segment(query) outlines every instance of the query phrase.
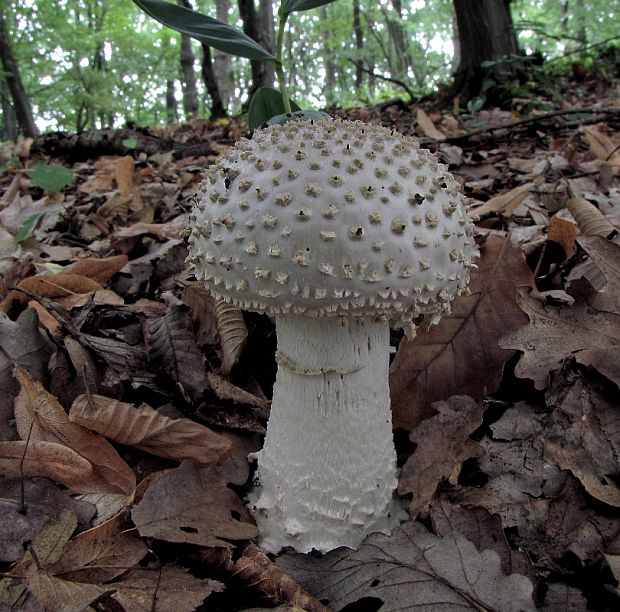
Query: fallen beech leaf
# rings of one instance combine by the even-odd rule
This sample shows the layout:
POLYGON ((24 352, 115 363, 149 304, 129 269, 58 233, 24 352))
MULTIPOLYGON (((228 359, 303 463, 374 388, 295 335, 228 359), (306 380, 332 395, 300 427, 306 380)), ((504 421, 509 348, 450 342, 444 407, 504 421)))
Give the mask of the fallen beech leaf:
POLYGON ((14 404, 16 427, 23 440, 54 442, 71 448, 92 464, 93 471, 89 478, 74 483, 73 490, 84 493, 95 492, 115 492, 130 495, 135 487, 135 477, 131 469, 119 455, 107 440, 70 421, 66 413, 55 397, 50 394, 21 367, 16 366, 15 373, 21 388, 14 404))
POLYGON ((231 449, 231 442, 225 437, 215 433, 203 425, 187 419, 172 419, 162 415, 149 406, 144 404, 138 407, 98 395, 81 395, 73 402, 68 419, 119 443, 135 447, 155 455, 178 461, 190 460, 203 465, 215 463, 231 449))
POLYGON ((415 519, 431 500, 439 484, 445 479, 451 484, 456 484, 463 463, 466 459, 481 456, 483 451, 475 442, 469 439, 470 434, 479 427, 482 422, 483 409, 481 404, 466 396, 453 396, 446 401, 436 402, 431 406, 438 414, 425 420, 410 433, 410 440, 418 446, 403 466, 398 485, 398 493, 402 495, 413 493, 410 509, 410 518, 415 519))
POLYGON ((89 461, 72 449, 60 443, 30 439, 29 441, 18 441, 0 442, 0 475, 10 478, 44 476, 75 491, 80 490, 84 483, 93 481, 93 467, 89 461))
POLYGON ((329 608, 325 606, 287 575, 264 553, 255 545, 251 543, 244 547, 240 557, 233 560, 234 551, 230 549, 214 548, 200 550, 200 559, 206 562, 218 572, 224 572, 242 586, 257 591, 270 605, 288 604, 298 610, 308 612, 329 612, 329 608))
POLYGON ((80 534, 68 542, 64 548, 62 554, 58 560, 46 568, 49 574, 62 575, 63 580, 69 580, 73 582, 90 583, 106 582, 122 574, 126 571, 137 565, 148 552, 148 547, 143 541, 129 532, 126 518, 127 512, 121 512, 114 517, 80 534))
POLYGON ((131 571, 113 584, 116 591, 112 597, 127 610, 133 612, 147 612, 173 610, 177 612, 194 612, 211 593, 224 591, 224 587, 222 583, 212 580, 201 580, 191 575, 187 569, 172 565, 166 565, 160 569, 151 568, 131 571))
POLYGON ((64 272, 74 274, 85 276, 99 283, 103 283, 109 280, 113 275, 117 273, 127 264, 128 260, 127 255, 117 255, 105 258, 96 258, 92 257, 78 260, 74 262, 66 268, 64 272))
POLYGON ((146 325, 148 331, 147 340, 149 358, 154 367, 169 376, 176 382, 180 383, 194 401, 198 400, 208 386, 207 372, 205 366, 203 356, 196 342, 192 329, 188 309, 184 306, 171 306, 165 316, 149 320, 146 325))
POLYGON ((402 340, 390 370, 390 385, 394 426, 410 429, 424 418, 432 415, 430 404, 456 394, 469 395, 478 401, 498 387, 505 361, 510 357, 510 352, 498 346, 497 339, 508 330, 521 325, 527 320, 516 304, 515 295, 518 286, 533 284, 532 275, 519 248, 512 247, 508 241, 498 237, 491 237, 483 247, 477 269, 472 271, 470 286, 471 295, 455 298, 451 314, 443 317, 439 325, 426 329, 421 326, 413 340, 402 340))
POLYGON ((196 282, 188 284, 183 291, 182 300, 189 308, 199 346, 215 346, 218 342, 217 318, 215 312, 215 301, 203 283, 196 282))
POLYGON ((493 213, 497 213, 509 218, 516 209, 528 196, 535 183, 529 182, 514 188, 507 192, 491 198, 477 207, 473 206, 467 210, 472 215, 482 216, 493 213))
POLYGON ((151 483, 140 502, 132 509, 132 519, 140 534, 145 537, 153 537, 172 542, 183 542, 206 546, 231 547, 229 543, 223 540, 245 540, 255 537, 258 532, 254 524, 234 518, 235 514, 242 517, 248 514, 238 496, 218 478, 212 468, 201 468, 190 462, 185 462, 178 468, 165 473, 151 483))
MULTIPOLYGON (((12 321, 0 309, 0 343, 5 352, 16 362, 28 370, 33 378, 42 379, 47 373, 47 365, 52 349, 52 345, 46 335, 40 331, 38 316, 32 309, 27 309, 20 314, 16 321, 12 321)), ((13 366, 4 353, 0 351, 0 396, 4 400, 0 404, 0 441, 14 438, 14 429, 8 426, 8 421, 13 418, 13 398, 18 394, 19 386, 12 373, 13 366)))
POLYGON ((306 555, 284 554, 277 559, 277 565, 312 594, 333 609, 342 609, 364 598, 373 598, 382 602, 381 611, 399 612, 405 609, 434 610, 500 610, 504 612, 533 612, 535 608, 532 598, 532 583, 519 573, 506 576, 501 573, 499 556, 491 550, 480 551, 460 533, 450 533, 441 538, 430 533, 419 523, 407 522, 398 527, 390 537, 380 534, 374 534, 368 537, 358 550, 337 549, 319 558, 306 555))
POLYGON ((443 140, 446 138, 445 134, 438 129, 428 115, 423 109, 419 108, 418 107, 416 115, 418 126, 424 135, 435 140, 443 140))
POLYGON ((232 369, 237 362, 247 338, 248 332, 241 309, 236 306, 227 303, 219 299, 215 304, 216 317, 222 355, 222 373, 225 377, 229 375, 232 369))
POLYGON ((583 126, 578 129, 584 136, 592 152, 597 158, 607 162, 613 168, 615 173, 620 172, 620 153, 618 149, 618 145, 610 138, 601 132, 593 126, 583 126))

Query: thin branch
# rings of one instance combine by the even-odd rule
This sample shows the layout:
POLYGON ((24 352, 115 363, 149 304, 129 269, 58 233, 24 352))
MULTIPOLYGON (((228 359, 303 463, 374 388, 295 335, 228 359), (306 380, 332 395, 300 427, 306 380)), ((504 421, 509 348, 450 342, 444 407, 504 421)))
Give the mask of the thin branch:
POLYGON ((398 79, 381 75, 376 73, 372 70, 367 68, 360 63, 350 58, 346 59, 353 64, 362 71, 371 75, 378 79, 394 83, 404 89, 410 98, 410 102, 412 102, 416 99, 416 95, 406 83, 398 79))

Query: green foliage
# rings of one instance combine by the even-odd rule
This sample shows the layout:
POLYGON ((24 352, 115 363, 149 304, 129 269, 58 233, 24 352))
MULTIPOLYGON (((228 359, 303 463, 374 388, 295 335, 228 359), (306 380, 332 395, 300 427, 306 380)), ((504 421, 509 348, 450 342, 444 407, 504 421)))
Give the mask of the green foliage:
MULTIPOLYGON (((284 115, 286 111, 281 92, 271 87, 264 86, 258 89, 251 101, 248 113, 248 125, 250 130, 253 130, 277 115, 284 115)), ((302 110, 294 101, 290 100, 291 110, 296 111, 302 110)))
POLYGON ((28 172, 32 184, 36 186, 40 187, 49 193, 55 193, 59 192, 73 181, 73 171, 59 164, 47 164, 44 162, 37 162, 28 172))
POLYGON ((137 140, 133 138, 127 138, 122 141, 123 146, 128 149, 132 150, 136 148, 138 144, 137 140))
POLYGON ((31 236, 35 229, 39 221, 44 215, 46 213, 35 213, 26 219, 20 228, 15 235, 14 238, 17 243, 21 242, 31 236))
POLYGON ((274 61, 275 57, 255 41, 236 28, 198 12, 190 10, 162 0, 134 0, 132 1, 149 15, 163 24, 179 32, 186 34, 199 41, 229 54, 256 60, 263 60, 274 61))
POLYGON ((296 11, 303 11, 312 9, 329 4, 336 0, 283 0, 280 11, 283 14, 289 14, 296 11))

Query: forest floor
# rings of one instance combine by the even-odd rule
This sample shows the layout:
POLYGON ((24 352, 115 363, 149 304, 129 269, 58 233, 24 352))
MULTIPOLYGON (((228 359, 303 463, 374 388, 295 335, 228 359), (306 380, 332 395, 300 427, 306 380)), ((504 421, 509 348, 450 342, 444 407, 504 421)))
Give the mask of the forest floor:
POLYGON ((620 608, 620 393, 620 92, 618 76, 578 72, 554 84, 554 96, 516 97, 510 110, 488 109, 470 115, 396 103, 333 114, 392 126, 437 152, 462 185, 477 226, 480 252, 469 295, 457 299, 452 314, 428 331, 423 324, 412 341, 395 332, 390 381, 396 441, 401 469, 399 490, 412 516, 389 536, 373 534, 355 551, 340 549, 327 554, 265 556, 255 544, 256 529, 242 501, 251 480, 246 455, 261 448, 276 367, 274 330, 269 318, 214 304, 204 287, 195 282, 186 263, 185 226, 206 167, 246 131, 242 121, 198 121, 169 128, 47 135, 0 149, 0 301, 0 393, 0 610, 255 610, 277 606, 282 610, 493 610, 600 611, 620 608))

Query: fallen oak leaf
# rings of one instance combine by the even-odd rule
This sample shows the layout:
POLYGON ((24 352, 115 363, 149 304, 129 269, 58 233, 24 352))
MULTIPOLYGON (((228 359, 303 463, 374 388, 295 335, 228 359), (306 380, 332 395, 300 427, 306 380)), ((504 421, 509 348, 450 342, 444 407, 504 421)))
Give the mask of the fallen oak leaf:
POLYGON ((21 388, 14 405, 16 426, 21 438, 25 440, 54 442, 69 447, 92 464, 93 470, 90 478, 74 483, 73 490, 83 493, 102 492, 111 492, 131 495, 135 487, 135 474, 106 439, 70 421, 64 410, 55 397, 45 390, 41 384, 31 378, 27 371, 16 365, 15 374, 21 388))
POLYGON ((415 450, 405 463, 400 474, 398 489, 399 495, 413 494, 410 509, 411 518, 415 519, 432 499, 438 486, 445 479, 451 484, 456 484, 464 461, 469 458, 480 457, 483 453, 483 449, 468 437, 482 424, 483 405, 466 396, 452 396, 446 401, 432 403, 432 407, 438 414, 423 421, 410 433, 410 440, 417 445, 415 450))
POLYGON ((120 444, 132 446, 152 454, 177 461, 190 460, 202 465, 207 465, 216 462, 229 452, 232 445, 228 439, 214 432, 205 426, 188 419, 173 419, 162 415, 145 403, 138 407, 99 395, 82 394, 76 398, 71 407, 69 417, 71 421, 96 432, 120 444))

